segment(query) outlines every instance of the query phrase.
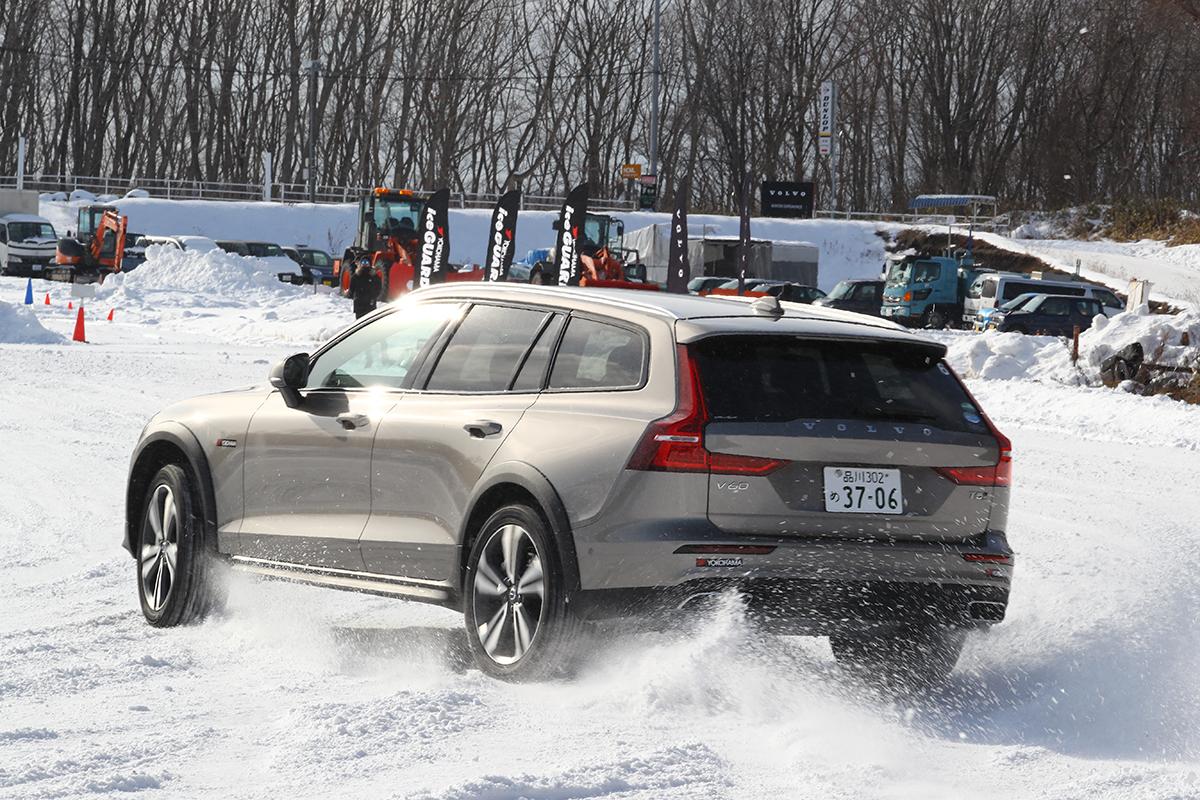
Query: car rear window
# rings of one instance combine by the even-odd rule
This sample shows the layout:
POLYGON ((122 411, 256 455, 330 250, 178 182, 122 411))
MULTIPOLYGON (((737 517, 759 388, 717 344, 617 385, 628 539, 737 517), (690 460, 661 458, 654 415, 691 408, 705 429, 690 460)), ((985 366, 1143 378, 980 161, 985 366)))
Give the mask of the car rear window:
POLYGON ((709 415, 715 420, 776 422, 803 419, 835 419, 919 422, 946 430, 978 432, 982 429, 979 414, 955 377, 932 349, 859 340, 817 340, 783 336, 717 336, 690 345, 697 360, 709 415))

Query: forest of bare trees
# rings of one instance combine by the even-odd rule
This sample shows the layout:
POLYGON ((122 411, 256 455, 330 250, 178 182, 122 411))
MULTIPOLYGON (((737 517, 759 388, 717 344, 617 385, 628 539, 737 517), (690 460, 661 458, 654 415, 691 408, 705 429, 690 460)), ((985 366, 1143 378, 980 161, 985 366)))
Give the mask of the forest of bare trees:
MULTIPOLYGON (((28 172, 261 181, 261 152, 272 151, 278 180, 302 183, 308 137, 308 87, 304 64, 315 36, 321 65, 317 96, 319 181, 332 185, 451 186, 455 191, 490 192, 518 185, 534 193, 559 193, 582 178, 600 195, 617 196, 628 189, 617 175, 621 163, 648 160, 653 0, 101 0, 4 0, 0 5, 0 175, 13 173, 18 135, 29 138, 28 172)), ((816 153, 816 98, 821 81, 834 79, 840 95, 839 207, 876 210, 900 208, 917 191, 962 191, 996 194, 1010 207, 1046 207, 1135 197, 1200 201, 1200 20, 1186 0, 663 0, 659 171, 667 201, 677 178, 691 176, 696 208, 731 209, 742 173, 777 179, 815 178, 822 188, 819 206, 830 206, 828 162, 816 153)))

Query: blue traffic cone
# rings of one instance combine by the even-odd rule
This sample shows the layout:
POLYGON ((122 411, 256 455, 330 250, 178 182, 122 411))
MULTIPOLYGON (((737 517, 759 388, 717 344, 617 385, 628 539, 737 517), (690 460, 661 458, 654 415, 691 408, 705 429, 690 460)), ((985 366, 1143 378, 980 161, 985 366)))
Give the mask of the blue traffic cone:
POLYGON ((33 305, 32 279, 30 277, 27 281, 27 285, 24 302, 25 305, 33 305))

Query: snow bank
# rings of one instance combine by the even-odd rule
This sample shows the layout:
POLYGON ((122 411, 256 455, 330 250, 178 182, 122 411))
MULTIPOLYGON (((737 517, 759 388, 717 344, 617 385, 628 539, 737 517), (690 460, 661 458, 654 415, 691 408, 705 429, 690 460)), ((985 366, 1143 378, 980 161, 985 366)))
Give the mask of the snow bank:
POLYGON ((1071 343, 1065 338, 989 331, 979 335, 960 334, 944 339, 948 347, 947 359, 963 377, 996 380, 1020 380, 1051 381, 1072 385, 1101 386, 1100 370, 1104 360, 1132 343, 1140 343, 1149 362, 1174 366, 1200 366, 1200 311, 1189 311, 1176 315, 1152 315, 1143 308, 1108 319, 1100 315, 1093 322, 1093 326, 1080 335, 1080 358, 1077 364, 1070 363, 1071 343))
POLYGON ((0 300, 0 344, 55 344, 65 342, 64 337, 45 328, 31 309, 21 305, 15 305, 0 300))
POLYGON ((1189 310, 1177 315, 1151 315, 1143 308, 1130 313, 1122 314, 1110 320, 1098 318, 1090 330, 1081 335, 1081 352, 1086 341, 1088 364, 1098 370, 1104 360, 1134 342, 1139 343, 1148 362, 1172 366, 1200 366, 1200 310, 1189 310))
POLYGON ((219 250, 201 252, 192 250, 183 251, 169 246, 154 245, 147 249, 145 262, 133 271, 117 275, 106 282, 103 288, 110 303, 180 307, 247 307, 273 303, 302 295, 305 290, 278 281, 275 266, 253 257, 245 257, 219 250))
POLYGON ((989 331, 979 335, 957 337, 948 344, 947 359, 958 373, 965 377, 995 380, 1052 379, 1067 383, 1077 383, 1069 378, 1070 356, 1069 345, 1059 338, 989 331))

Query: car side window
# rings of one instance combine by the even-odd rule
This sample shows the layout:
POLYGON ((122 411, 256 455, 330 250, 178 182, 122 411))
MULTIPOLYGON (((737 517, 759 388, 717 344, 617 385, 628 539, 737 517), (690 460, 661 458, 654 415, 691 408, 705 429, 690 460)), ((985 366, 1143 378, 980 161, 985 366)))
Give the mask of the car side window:
POLYGON ((1044 314, 1054 316, 1065 316, 1069 315, 1070 311, 1069 301, 1062 298, 1049 298, 1042 303, 1038 311, 1044 314))
POLYGON ((1107 291, 1098 291, 1094 290, 1092 295, 1106 307, 1111 308, 1124 308, 1124 304, 1120 300, 1114 293, 1107 291))
POLYGON ((1094 300, 1083 300, 1075 301, 1076 310, 1079 315, 1090 318, 1102 312, 1099 302, 1094 300))
POLYGON ((539 310, 475 304, 455 332, 439 358, 426 386, 430 391, 463 392, 500 392, 507 391, 549 312, 539 310))
POLYGON ((462 305, 454 303, 425 303, 402 309, 375 319, 350 334, 317 357, 309 376, 308 388, 367 388, 371 387, 402 388, 421 353, 451 319, 461 311, 462 305))
POLYGON ((580 317, 572 317, 568 324, 554 361, 549 383, 550 389, 610 389, 633 388, 641 384, 646 356, 645 338, 633 330, 580 317))
POLYGON ((515 392, 536 392, 542 389, 547 370, 565 320, 564 316, 556 314, 544 328, 528 354, 510 389, 515 392))

